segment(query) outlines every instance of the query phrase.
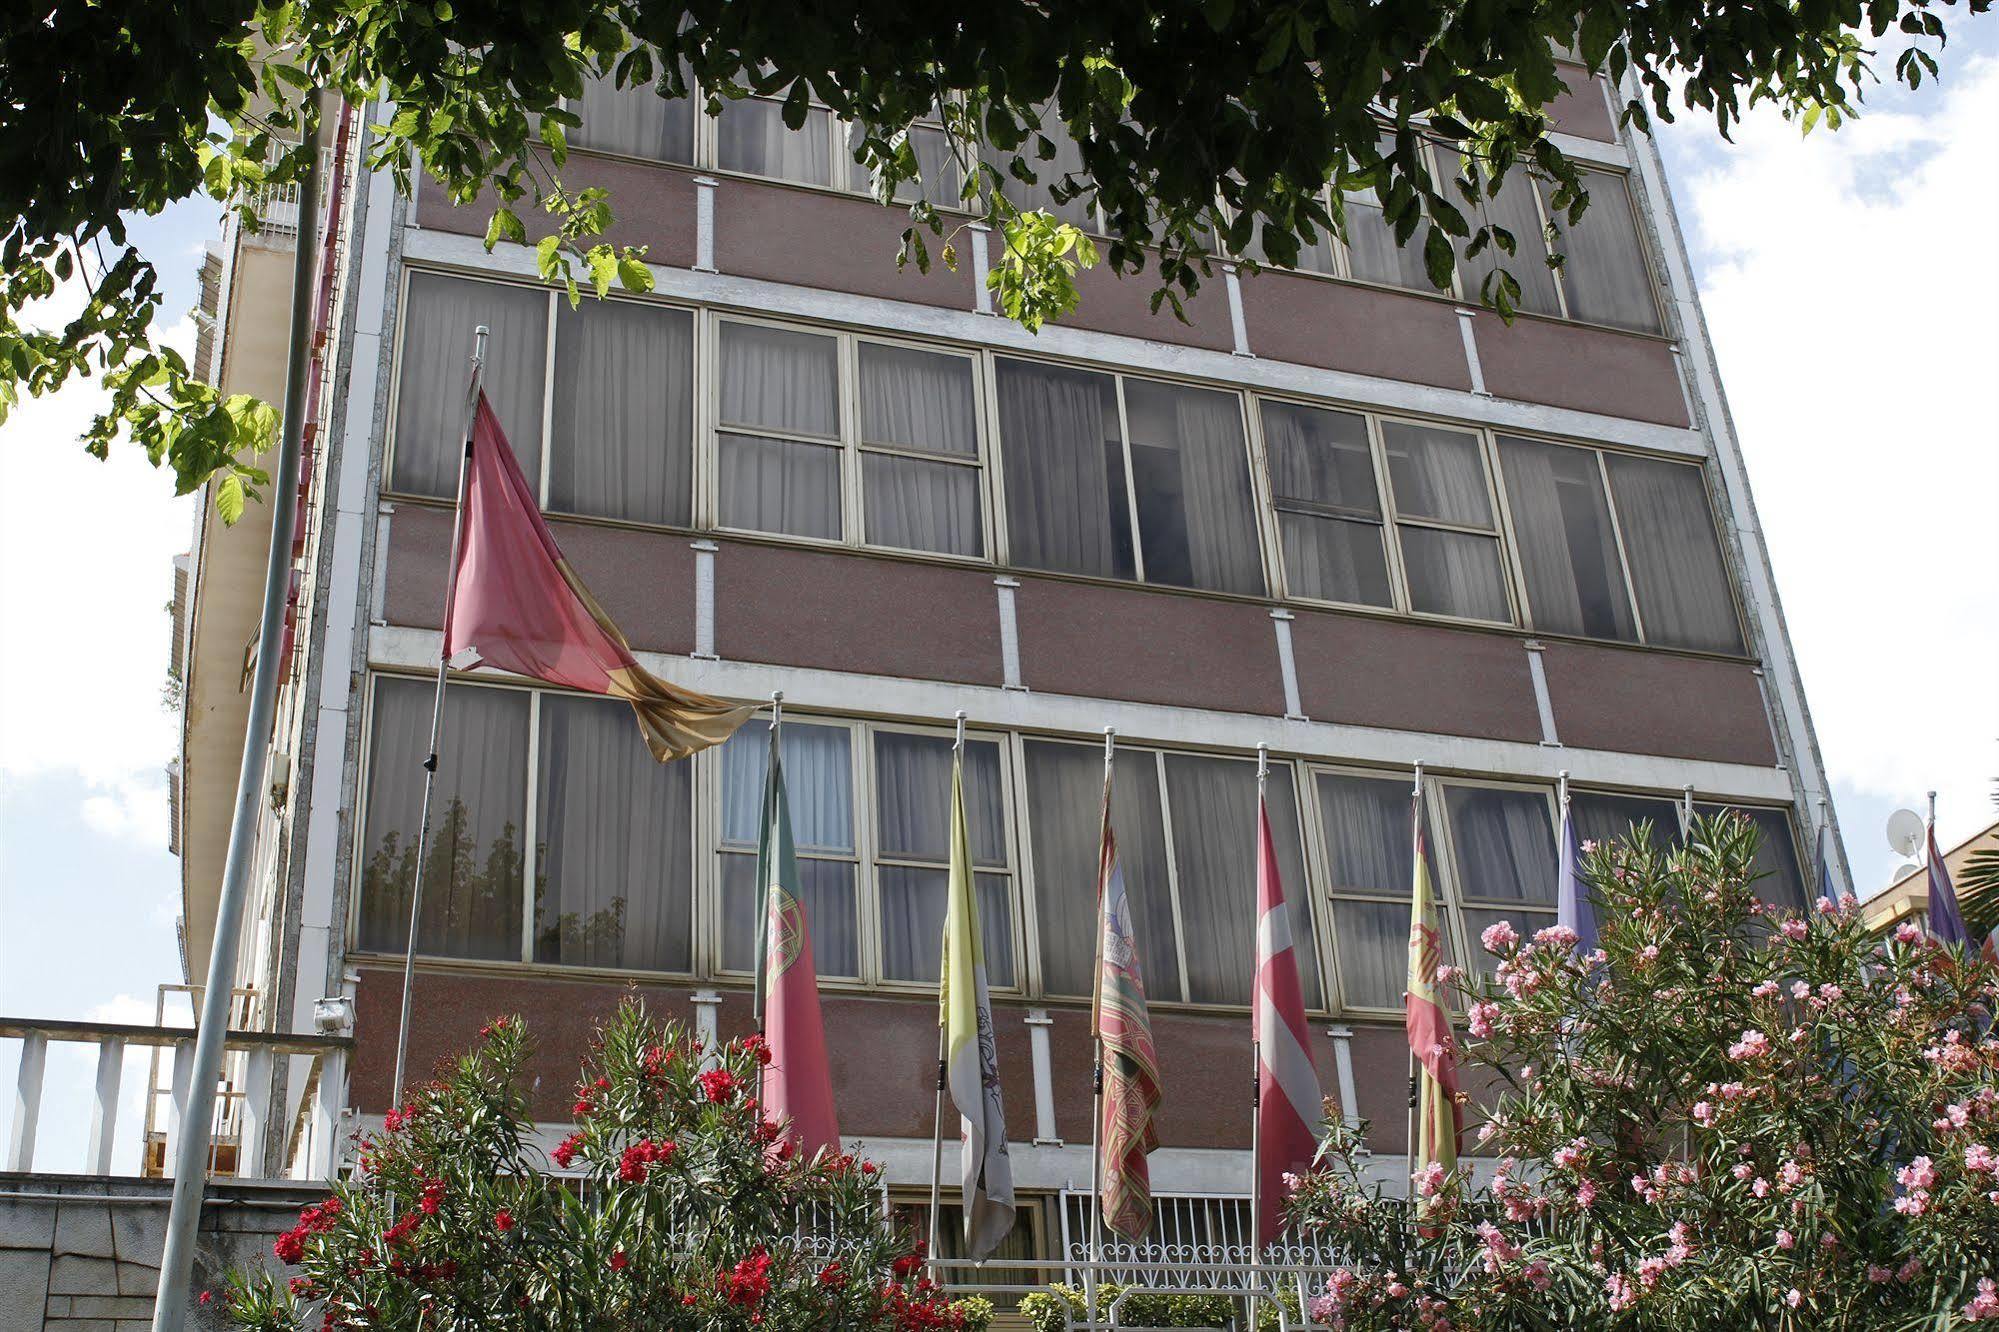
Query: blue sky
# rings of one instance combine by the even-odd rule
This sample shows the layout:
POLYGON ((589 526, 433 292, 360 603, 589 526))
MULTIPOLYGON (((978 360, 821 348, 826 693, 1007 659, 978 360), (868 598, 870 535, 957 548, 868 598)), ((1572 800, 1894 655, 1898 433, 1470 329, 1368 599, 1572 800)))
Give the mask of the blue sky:
MULTIPOLYGON (((1981 38, 1952 44, 1942 86, 1876 92, 1869 115, 1844 130, 1806 138, 1766 116, 1725 145, 1709 123, 1686 122, 1660 135, 1771 550, 1858 883, 1881 886, 1897 862, 1880 833, 1888 812, 1939 788, 1943 839, 1962 838, 1995 816, 1989 795, 1999 774, 1999 625, 1989 611, 1999 557, 1989 499, 1999 492, 1999 324, 1999 253, 1985 224, 1999 213, 1999 174, 1991 170, 1989 128, 1999 122, 1999 20, 1959 24, 1981 38)), ((0 619, 13 639, 0 654, 0 1014, 150 1020, 154 984, 179 980, 177 863, 168 854, 164 767, 174 751, 174 721, 158 702, 167 662, 172 557, 189 547, 194 502, 172 498, 170 480, 126 451, 98 464, 74 445, 95 398, 87 389, 24 405, 0 430, 0 619)), ((162 264, 169 324, 193 306, 200 247, 217 233, 214 208, 190 204, 133 224, 134 238, 162 264)), ((42 1165, 80 1154, 84 1063, 52 1061, 42 1165)), ((12 1085, 13 1049, 0 1050, 0 1085, 12 1085)))

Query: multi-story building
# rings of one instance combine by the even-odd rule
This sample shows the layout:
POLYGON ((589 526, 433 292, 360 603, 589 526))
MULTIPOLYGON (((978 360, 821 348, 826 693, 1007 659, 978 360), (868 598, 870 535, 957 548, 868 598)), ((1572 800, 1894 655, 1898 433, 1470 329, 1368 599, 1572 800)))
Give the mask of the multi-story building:
MULTIPOLYGON (((1590 168, 1593 204, 1557 272, 1522 254, 1523 313, 1509 325, 1465 295, 1434 292, 1365 195, 1346 201, 1353 234, 1281 272, 1218 265, 1182 321, 1147 313, 1148 279, 1083 272, 1081 309, 1035 336, 993 313, 982 281, 994 242, 971 227, 956 271, 895 268, 901 214, 872 202, 826 109, 789 132, 774 101, 738 100, 714 118, 693 102, 594 90, 565 174, 612 191, 617 242, 647 245, 657 291, 571 305, 538 279, 532 249, 482 245, 486 212, 354 171, 356 141, 335 156, 335 271, 269 802, 240 978, 271 1030, 303 1033, 352 1000, 352 1061, 291 1055, 260 1064, 274 1094, 260 1160, 331 1169, 343 1120, 385 1111, 472 330, 491 329, 484 384, 568 557, 656 674, 718 696, 786 700, 785 755, 842 1125, 914 1200, 928 1179, 952 714, 968 714, 967 785, 1021 1218, 1013 1254, 1058 1250, 1089 1183, 1089 978, 1102 730, 1117 731, 1116 822, 1135 906, 1165 1092, 1153 1170, 1165 1239, 1224 1235, 1248 1186, 1255 749, 1269 746, 1271 813, 1294 902, 1320 1080, 1388 1168, 1404 1149, 1405 1044, 1401 1029, 1413 765, 1457 958, 1491 920, 1553 918, 1557 775, 1566 772, 1586 837, 1729 805, 1763 826, 1770 897, 1801 903, 1803 848, 1825 783, 1744 468, 1655 146, 1616 132, 1607 90, 1578 71, 1557 110, 1562 148, 1590 168)), ((656 1010, 724 1035, 747 1030, 763 725, 687 762, 652 763, 624 705, 478 672, 452 679, 416 968, 413 1067, 461 1050, 493 1013, 520 1011, 539 1039, 537 1108, 558 1121, 592 1025, 635 986, 656 1010)), ((187 735, 178 790, 190 973, 204 974, 242 722, 232 719, 261 547, 216 533, 191 561, 187 735)), ((258 298, 240 261, 220 304, 222 377, 281 352, 282 286, 258 298)), ((1531 249, 1547 202, 1520 179, 1489 210, 1531 249)), ((1088 228, 1087 198, 1058 210, 1088 228)))

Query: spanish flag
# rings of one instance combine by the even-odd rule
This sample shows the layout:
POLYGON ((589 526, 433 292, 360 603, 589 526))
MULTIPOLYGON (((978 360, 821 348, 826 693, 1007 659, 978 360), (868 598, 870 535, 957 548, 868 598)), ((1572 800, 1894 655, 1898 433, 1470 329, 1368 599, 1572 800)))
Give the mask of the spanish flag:
POLYGON ((1409 1146, 1412 1178, 1439 1163, 1447 1172, 1455 1170, 1463 1115, 1458 1100, 1457 1055, 1446 995, 1439 978, 1442 944, 1438 906, 1428 868, 1419 810, 1413 815, 1414 861, 1405 1012, 1406 1034, 1420 1079, 1414 1139, 1409 1146))
POLYGON ((559 686, 630 701, 650 752, 663 763, 724 741, 754 710, 679 688, 640 667, 625 639, 562 556, 483 391, 477 400, 460 501, 461 536, 447 594, 445 655, 462 665, 485 665, 559 686))

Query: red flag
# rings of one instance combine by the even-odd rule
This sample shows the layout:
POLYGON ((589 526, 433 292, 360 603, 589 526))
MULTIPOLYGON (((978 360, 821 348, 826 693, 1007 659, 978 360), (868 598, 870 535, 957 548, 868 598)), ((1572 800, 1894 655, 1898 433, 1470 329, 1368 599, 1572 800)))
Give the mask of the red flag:
POLYGON ((1255 1241, 1259 1249, 1275 1240, 1282 1230, 1282 1208, 1287 1195, 1283 1176, 1308 1170, 1316 1152, 1316 1136, 1323 1117, 1321 1092, 1309 1048, 1309 1034, 1291 929, 1292 920, 1280 875, 1266 806, 1259 800, 1258 890, 1255 989, 1253 997, 1253 1025, 1257 1046, 1258 1112, 1255 1168, 1258 1204, 1255 1241))
POLYGON ((556 685, 631 701, 647 744, 659 761, 683 757, 726 739, 754 711, 663 682, 639 666, 626 641, 562 556, 483 391, 477 401, 462 501, 462 533, 456 567, 451 571, 444 631, 447 657, 470 651, 479 663, 556 685))
POLYGON ((764 827, 760 835, 758 869, 767 900, 765 931, 765 1029, 771 1061, 760 1091, 769 1117, 785 1125, 785 1138, 806 1158, 820 1152, 838 1154, 841 1146, 806 911, 799 896, 800 883, 777 734, 773 726, 766 782, 764 827))

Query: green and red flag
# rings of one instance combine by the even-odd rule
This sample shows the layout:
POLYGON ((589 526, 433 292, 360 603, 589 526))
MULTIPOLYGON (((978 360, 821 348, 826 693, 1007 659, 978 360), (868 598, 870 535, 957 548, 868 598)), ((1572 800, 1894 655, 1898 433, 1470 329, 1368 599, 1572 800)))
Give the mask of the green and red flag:
POLYGON ((1098 894, 1100 923, 1099 960, 1093 1007, 1093 1024, 1102 1063, 1100 1142, 1104 1167, 1099 1202, 1106 1226, 1132 1240, 1145 1234, 1152 1222, 1148 1154, 1160 1144, 1154 1117, 1162 1098, 1157 1063, 1132 916, 1111 820, 1111 769, 1107 763, 1101 824, 1098 894))
POLYGON ((640 667, 623 636, 563 557, 483 391, 477 399, 460 502, 461 534, 457 559, 449 574, 444 630, 446 655, 460 665, 486 665, 558 686, 630 701, 649 749, 660 762, 679 758, 724 741, 754 710, 675 686, 640 667))

